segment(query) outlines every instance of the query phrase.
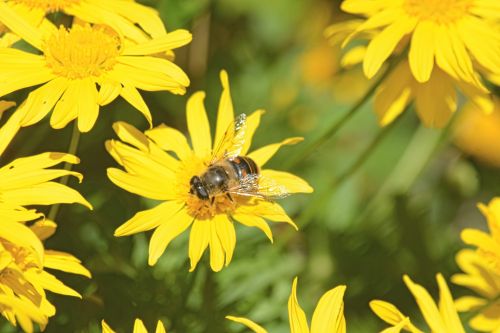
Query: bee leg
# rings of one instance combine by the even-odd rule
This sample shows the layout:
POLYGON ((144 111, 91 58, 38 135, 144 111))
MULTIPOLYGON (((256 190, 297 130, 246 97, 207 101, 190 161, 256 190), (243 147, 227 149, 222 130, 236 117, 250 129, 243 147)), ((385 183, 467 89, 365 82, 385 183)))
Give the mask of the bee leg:
POLYGON ((230 193, 226 193, 226 195, 231 202, 235 202, 234 201, 230 193))
POLYGON ((214 205, 215 200, 215 196, 211 197, 211 205, 214 205))

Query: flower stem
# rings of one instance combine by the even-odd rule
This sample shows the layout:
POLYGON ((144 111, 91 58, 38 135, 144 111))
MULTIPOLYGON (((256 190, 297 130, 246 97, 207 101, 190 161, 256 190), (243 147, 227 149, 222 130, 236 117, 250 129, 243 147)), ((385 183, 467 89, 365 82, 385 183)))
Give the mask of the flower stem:
POLYGON ((400 56, 393 60, 381 75, 376 80, 359 100, 339 119, 331 124, 331 126, 324 131, 323 134, 316 138, 305 148, 301 154, 296 155, 296 158, 290 160, 290 162, 285 165, 285 169, 291 169, 304 160, 317 150, 322 145, 338 132, 362 107, 372 96, 380 85, 388 76, 400 61, 402 57, 400 56))
MULTIPOLYGON (((68 149, 68 154, 76 155, 80 139, 80 132, 78 128, 77 121, 74 121, 73 131, 68 149)), ((52 205, 48 214, 48 219, 54 221, 55 217, 56 218, 60 208, 60 204, 52 205)), ((69 175, 65 175, 67 176, 62 177, 60 181, 61 185, 67 185, 69 179, 69 175)), ((71 171, 73 164, 66 162, 63 169, 69 171, 71 171)))
MULTIPOLYGON (((376 136, 372 140, 353 163, 338 176, 333 179, 317 196, 313 203, 306 208, 297 221, 298 225, 302 228, 308 224, 315 213, 321 210, 321 209, 328 199, 332 197, 336 190, 340 188, 341 185, 357 172, 372 155, 382 141, 392 130, 402 117, 399 117, 387 126, 380 129, 376 136)), ((404 115, 411 105, 408 105, 403 113, 404 115)))

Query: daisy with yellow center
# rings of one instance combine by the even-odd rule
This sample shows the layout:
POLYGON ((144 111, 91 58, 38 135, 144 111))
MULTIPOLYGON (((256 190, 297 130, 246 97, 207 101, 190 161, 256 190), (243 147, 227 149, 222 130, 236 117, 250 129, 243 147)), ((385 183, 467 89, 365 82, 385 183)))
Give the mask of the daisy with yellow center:
POLYGON ((400 43, 406 44, 410 43, 408 58, 411 72, 417 81, 421 83, 429 81, 435 64, 444 72, 453 78, 476 86, 477 88, 485 90, 476 71, 479 65, 487 71, 493 73, 500 73, 500 38, 498 34, 498 21, 500 17, 500 4, 494 0, 383 0, 379 1, 345 0, 340 7, 346 12, 363 16, 367 19, 354 30, 344 43, 348 43, 357 33, 373 30, 379 30, 369 42, 363 62, 363 67, 366 77, 372 78, 400 43))
POLYGON ((455 304, 458 311, 475 314, 469 322, 470 327, 479 332, 500 332, 500 276, 478 252, 471 249, 464 249, 459 252, 456 257, 456 261, 463 273, 453 275, 451 281, 456 284, 470 289, 478 295, 472 296, 464 296, 456 300, 455 304))
MULTIPOLYGON (((494 110, 494 104, 490 96, 485 90, 474 85, 454 78, 437 66, 432 69, 426 82, 420 82, 412 73, 410 62, 404 58, 375 89, 374 107, 380 126, 386 126, 393 121, 413 102, 418 116, 426 127, 440 128, 446 125, 451 117, 457 109, 459 92, 465 95, 476 107, 481 109, 486 115, 494 110)), ((358 31, 363 26, 364 21, 357 19, 334 24, 325 30, 325 34, 333 46, 338 46, 354 31, 358 31)), ((346 51, 341 60, 342 66, 347 69, 360 64, 366 59, 367 49, 366 45, 358 45, 346 51)), ((365 31, 359 37, 365 40, 370 40, 380 33, 377 29, 365 31)), ((399 54, 405 50, 401 44, 396 47, 394 53, 399 54)))
POLYGON ((22 121, 22 126, 31 125, 41 120, 53 109, 50 121, 52 128, 63 128, 74 119, 78 118, 78 127, 81 132, 87 132, 93 127, 98 116, 99 106, 107 105, 120 95, 142 113, 151 125, 151 114, 138 89, 149 91, 169 91, 175 94, 184 94, 190 80, 181 69, 167 59, 150 56, 180 47, 190 42, 191 34, 184 30, 177 30, 157 38, 138 44, 123 43, 115 31, 103 26, 75 25, 69 29, 62 27, 58 28, 47 22, 44 34, 28 25, 20 27, 18 33, 40 51, 42 56, 13 48, 0 48, 0 96, 22 89, 42 84, 42 86, 31 92, 21 108, 27 113, 22 121))
POLYGON ((500 274, 500 198, 497 197, 491 200, 489 204, 485 205, 481 203, 478 206, 482 213, 487 218, 489 233, 484 232, 477 229, 465 229, 461 235, 463 241, 467 244, 472 245, 477 247, 477 251, 497 274, 500 274))
MULTIPOLYGON (((310 329, 304 312, 298 302, 296 290, 297 286, 297 277, 293 282, 292 289, 288 303, 288 309, 290 328, 291 333, 346 333, 346 324, 343 311, 344 307, 343 298, 346 288, 347 287, 342 285, 334 288, 325 293, 320 299, 313 314, 311 325, 310 329)), ((267 333, 267 331, 259 325, 248 319, 242 317, 226 316, 227 319, 243 324, 252 330, 257 333, 267 333)))
MULTIPOLYGON (((9 26, 19 26, 27 23, 36 26, 41 25, 46 15, 51 13, 62 12, 83 21, 98 24, 104 24, 109 26, 115 30, 121 35, 135 42, 144 42, 151 38, 163 36, 167 33, 163 23, 155 9, 142 5, 134 1, 126 0, 108 0, 104 1, 98 0, 1 0, 0 7, 0 22, 6 22, 5 24, 9 26)), ((12 43, 12 36, 5 35, 2 39, 10 39, 12 43)), ((16 32, 16 29, 12 28, 10 29, 16 32)))
MULTIPOLYGON (((49 220, 40 220, 28 228, 18 222, 11 222, 4 220, 0 232, 0 294, 16 297, 22 301, 28 301, 38 309, 34 314, 39 310, 43 316, 43 320, 37 320, 43 329, 47 322, 48 318, 54 315, 56 311, 55 307, 47 300, 46 291, 50 291, 58 294, 82 298, 80 294, 66 285, 45 269, 51 269, 84 276, 90 278, 90 272, 82 266, 80 260, 68 253, 51 250, 45 250, 41 242, 51 236, 56 231, 56 224, 49 220)), ((1 313, 14 325, 16 325, 15 317, 19 317, 15 311, 5 310, 1 313)), ((21 325, 26 332, 33 332, 32 325, 26 326, 26 322, 21 325)))
MULTIPOLYGON (((406 274, 403 279, 408 288, 413 295, 424 318, 429 328, 428 332, 453 333, 465 333, 464 329, 456 310, 453 299, 446 282, 441 274, 437 274, 436 278, 439 288, 440 295, 438 305, 432 298, 426 289, 412 281, 406 274)), ((400 312, 398 308, 392 304, 381 300, 374 300, 369 303, 372 311, 385 322, 392 326, 383 332, 399 333, 401 330, 415 333, 422 333, 423 331, 412 324, 409 317, 400 312)))
MULTIPOLYGON (((144 324, 141 319, 136 319, 134 323, 133 332, 134 333, 148 333, 148 332, 144 324)), ((111 329, 107 323, 103 320, 102 323, 102 333, 115 333, 115 331, 111 329)), ((167 333, 166 329, 161 321, 158 321, 155 333, 167 333)))
MULTIPOLYGON (((178 130, 162 125, 142 133, 130 125, 119 122, 114 125, 115 132, 123 142, 113 140, 106 142, 106 148, 113 157, 126 171, 114 168, 108 169, 108 176, 112 182, 130 192, 152 199, 164 201, 156 207, 138 213, 115 231, 115 236, 125 236, 148 230, 155 229, 150 242, 149 251, 149 264, 154 265, 172 240, 191 226, 189 246, 189 255, 193 271, 205 250, 210 247, 210 267, 217 272, 230 263, 236 242, 234 222, 259 228, 272 240, 272 234, 266 220, 274 222, 285 222, 297 228, 279 204, 275 202, 245 195, 218 195, 209 200, 203 200, 193 192, 191 187, 194 176, 201 176, 212 163, 214 148, 221 146, 227 129, 231 127, 234 116, 227 75, 222 71, 221 76, 223 90, 219 106, 217 125, 213 146, 209 122, 203 103, 205 93, 196 92, 187 102, 187 122, 192 148, 189 146, 187 138, 178 130)), ((285 187, 288 193, 309 193, 313 189, 303 180, 291 173, 262 169, 266 162, 276 153, 281 146, 299 142, 302 138, 293 138, 269 145, 248 153, 254 133, 259 124, 262 111, 256 111, 247 118, 242 147, 239 155, 251 159, 260 170, 260 175, 285 187)))

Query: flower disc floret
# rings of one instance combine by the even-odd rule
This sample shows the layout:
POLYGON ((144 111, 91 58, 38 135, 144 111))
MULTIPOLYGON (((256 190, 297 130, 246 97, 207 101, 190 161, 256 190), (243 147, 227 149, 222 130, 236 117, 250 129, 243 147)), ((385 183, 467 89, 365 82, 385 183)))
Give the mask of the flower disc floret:
POLYGON ((455 22, 467 15, 472 4, 472 0, 405 0, 403 7, 408 15, 422 21, 427 20, 440 24, 450 24, 455 22))
POLYGON ((29 8, 36 9, 40 9, 46 12, 54 12, 62 10, 72 5, 79 4, 81 0, 9 0, 11 2, 24 5, 29 8))
POLYGON ((103 27, 86 25, 84 26, 76 25, 71 30, 61 26, 58 30, 49 37, 45 43, 44 50, 47 66, 52 69, 53 73, 58 76, 63 76, 69 79, 81 79, 89 77, 99 77, 104 73, 112 69, 117 62, 117 57, 120 51, 120 41, 116 33, 109 29, 103 27))

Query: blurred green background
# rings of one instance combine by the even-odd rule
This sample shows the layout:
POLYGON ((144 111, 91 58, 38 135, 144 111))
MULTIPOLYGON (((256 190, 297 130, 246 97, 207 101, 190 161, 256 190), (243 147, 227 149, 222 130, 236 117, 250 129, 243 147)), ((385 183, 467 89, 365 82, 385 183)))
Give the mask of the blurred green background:
MULTIPOLYGON (((59 272, 57 276, 83 294, 83 300, 50 295, 57 308, 57 315, 50 320, 47 332, 100 332, 100 320, 105 319, 117 332, 131 332, 134 318, 142 318, 151 331, 161 319, 171 333, 233 333, 246 331, 243 327, 224 319, 226 315, 247 316, 274 333, 289 332, 287 302, 293 278, 299 276, 298 299, 310 319, 320 295, 337 285, 346 283, 345 310, 348 332, 375 332, 385 325, 371 313, 367 303, 375 298, 393 301, 406 315, 416 313, 416 304, 402 282, 405 273, 426 287, 437 297, 435 274, 441 271, 447 279, 458 271, 453 256, 462 246, 458 233, 466 226, 485 227, 485 222, 476 207, 477 202, 487 202, 496 194, 500 181, 497 169, 481 165, 466 157, 450 143, 448 131, 423 129, 413 112, 406 112, 385 134, 366 161, 351 177, 335 182, 363 152, 380 132, 370 102, 333 138, 290 170, 308 180, 316 190, 312 195, 295 195, 281 202, 300 227, 299 233, 284 225, 274 225, 275 242, 273 246, 259 230, 237 226, 237 245, 233 263, 217 275, 210 271, 206 255, 194 273, 188 273, 187 250, 187 233, 173 242, 155 267, 147 266, 148 234, 114 239, 113 231, 136 212, 155 205, 113 185, 106 177, 106 167, 117 166, 104 149, 104 140, 115 137, 110 125, 117 120, 125 120, 143 130, 148 127, 144 118, 121 99, 102 109, 97 124, 90 133, 82 135, 78 153, 81 163, 74 169, 84 174, 84 183, 69 182, 95 206, 92 212, 75 205, 63 205, 58 217, 59 230, 46 244, 46 248, 67 251, 82 259, 93 275, 92 281, 59 272)), ((221 90, 218 73, 222 68, 228 70, 236 113, 250 113, 259 107, 267 110, 254 142, 256 147, 292 136, 305 136, 306 142, 297 146, 283 148, 268 166, 279 169, 301 154, 307 143, 338 118, 360 97, 369 85, 357 68, 347 72, 339 70, 339 51, 329 46, 323 35, 323 28, 342 19, 337 2, 317 0, 226 0, 212 1, 161 0, 143 2, 160 10, 168 30, 186 28, 193 32, 193 43, 176 52, 176 61, 188 74, 192 82, 185 97, 166 93, 142 93, 151 109, 155 125, 165 123, 186 132, 185 107, 188 96, 199 89, 207 91, 206 103, 210 119, 215 121, 217 104, 221 90)), ((72 125, 63 130, 52 130, 47 120, 22 130, 4 156, 4 161, 46 151, 67 151, 72 125)), ((469 292, 450 284, 455 298, 469 292)), ((9 97, 20 102, 27 90, 9 97)), ((421 316, 415 315, 412 320, 420 324, 421 316)), ((16 331, 4 325, 2 332, 16 331)))

